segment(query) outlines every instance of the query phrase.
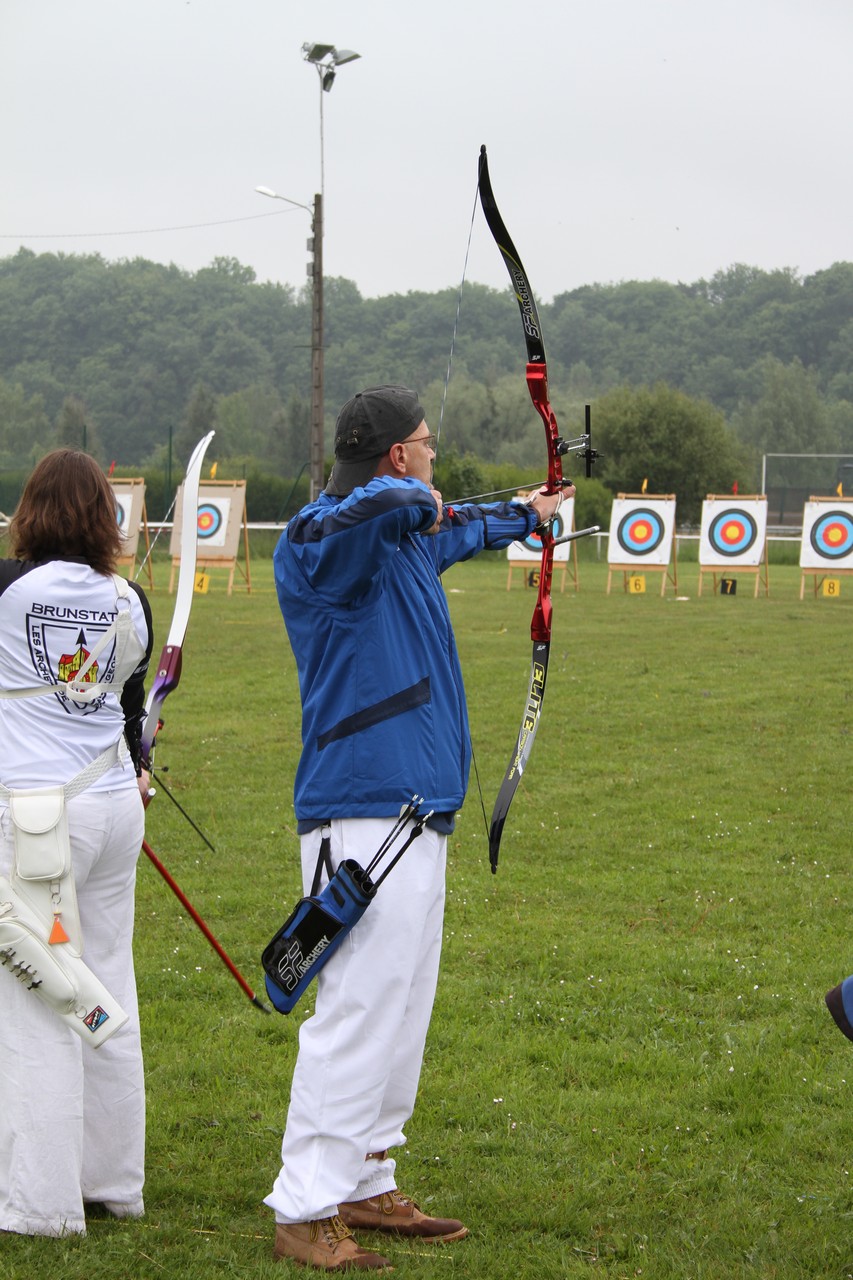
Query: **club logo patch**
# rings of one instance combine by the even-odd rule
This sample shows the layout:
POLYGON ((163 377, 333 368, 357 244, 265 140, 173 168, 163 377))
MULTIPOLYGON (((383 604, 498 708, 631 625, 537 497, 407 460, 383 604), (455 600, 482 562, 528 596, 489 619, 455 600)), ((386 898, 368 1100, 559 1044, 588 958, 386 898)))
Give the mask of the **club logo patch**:
POLYGON ((90 1031, 94 1033, 109 1019, 109 1015, 101 1006, 97 1005, 83 1018, 83 1023, 90 1031))
MULTIPOLYGON (((29 653, 38 682, 51 685, 62 684, 76 678, 98 642, 111 625, 115 615, 106 611, 42 606, 35 601, 26 618, 29 653)), ((82 683, 95 683, 99 680, 111 681, 114 673, 116 652, 114 640, 84 675, 82 683)), ((104 703, 106 694, 101 694, 89 704, 81 702, 59 692, 56 697, 70 715, 73 708, 85 715, 93 713, 104 703)))

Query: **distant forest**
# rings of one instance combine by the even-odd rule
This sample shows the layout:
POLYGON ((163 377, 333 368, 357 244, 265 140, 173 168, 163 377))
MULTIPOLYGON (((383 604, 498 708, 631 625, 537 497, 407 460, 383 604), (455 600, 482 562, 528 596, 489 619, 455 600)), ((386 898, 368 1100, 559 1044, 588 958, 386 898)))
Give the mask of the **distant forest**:
MULTIPOLYGON (((215 426, 220 475, 261 475, 291 482, 306 463, 310 410, 311 292, 256 281, 253 270, 227 258, 194 273, 140 259, 109 264, 98 256, 37 254, 23 249, 0 261, 0 473, 25 468, 56 442, 79 444, 125 472, 165 466, 167 450, 179 469, 202 430, 215 426)), ((540 306, 553 404, 565 435, 581 431, 584 403, 590 403, 604 454, 598 480, 611 491, 628 490, 649 478, 652 491, 683 493, 691 472, 697 489, 756 491, 762 453, 848 454, 853 462, 853 263, 837 263, 804 279, 790 269, 767 271, 739 264, 690 284, 655 281, 584 286, 540 306), (720 464, 706 475, 712 452, 720 464)), ((434 431, 441 421, 440 450, 472 480, 492 475, 495 467, 541 469, 544 447, 542 427, 527 398, 523 380, 525 353, 517 306, 509 291, 464 285, 448 395, 441 407, 458 299, 456 289, 364 298, 349 279, 325 280, 325 392, 328 453, 337 409, 358 387, 393 380, 419 389, 434 431)), ((843 461, 806 476, 798 464, 779 464, 780 482, 818 485, 845 473, 843 461)))

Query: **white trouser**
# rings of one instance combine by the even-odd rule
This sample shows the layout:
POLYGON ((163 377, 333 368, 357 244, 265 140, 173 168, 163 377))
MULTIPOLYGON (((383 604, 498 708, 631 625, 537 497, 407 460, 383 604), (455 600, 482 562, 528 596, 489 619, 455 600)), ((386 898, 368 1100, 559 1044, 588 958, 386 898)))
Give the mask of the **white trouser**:
MULTIPOLYGON (((0 1229, 32 1235, 56 1235, 85 1231, 84 1201, 103 1201, 118 1215, 136 1216, 143 1212, 144 1146, 144 1086, 132 949, 135 871, 144 831, 144 811, 137 788, 86 793, 69 802, 69 828, 86 963, 131 1016, 124 1027, 97 1049, 90 1047, 5 970, 0 970, 0 1229)), ((0 808, 0 873, 9 875, 13 850, 10 816, 5 806, 0 808)))
MULTIPOLYGON (((366 1155, 405 1143, 402 1128, 413 1112, 437 981, 442 936, 445 887, 446 837, 426 828, 390 873, 363 916, 318 977, 315 1013, 300 1027, 299 1046, 282 1149, 282 1168, 266 1201, 279 1222, 302 1222, 333 1215, 341 1202, 374 1196, 396 1188, 394 1159, 366 1161, 366 1155)), ((331 856, 334 868, 347 856, 366 866, 393 824, 393 819, 346 819, 332 822, 331 856)), ((302 837, 302 868, 306 893, 311 889, 320 843, 320 829, 302 837)))

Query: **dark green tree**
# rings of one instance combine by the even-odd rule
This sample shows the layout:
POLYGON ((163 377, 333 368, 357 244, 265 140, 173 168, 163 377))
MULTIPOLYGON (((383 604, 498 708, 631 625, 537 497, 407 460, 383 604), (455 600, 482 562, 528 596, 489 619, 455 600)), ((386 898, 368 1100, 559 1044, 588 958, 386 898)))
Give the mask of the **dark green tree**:
POLYGON ((13 385, 0 378, 0 459, 6 467, 30 462, 47 449, 51 433, 49 420, 45 412, 43 398, 39 395, 27 396, 20 384, 13 385))
POLYGON ((69 394, 65 399, 56 420, 54 434, 56 446, 83 450, 96 458, 99 454, 99 445, 95 428, 85 405, 79 397, 69 394))
MULTIPOLYGON (((733 431, 757 454, 817 454, 838 452, 841 444, 833 416, 819 394, 816 375, 805 368, 798 359, 786 365, 772 357, 765 357, 760 364, 761 396, 750 403, 743 401, 732 417, 733 431)), ((817 473, 811 476, 801 459, 792 458, 775 460, 774 474, 776 481, 796 485, 801 479, 805 486, 816 483, 817 473)))
MULTIPOLYGON (((216 402, 214 397, 203 383, 198 383, 195 388, 186 407, 180 426, 174 438, 173 453, 176 461, 185 466, 197 442, 206 434, 217 427, 216 402)), ((212 462, 218 453, 214 439, 207 456, 207 462, 212 462)))
POLYGON ((645 481, 649 494, 677 494, 679 522, 698 523, 703 499, 710 493, 728 494, 736 481, 742 493, 749 484, 753 472, 745 452, 731 432, 722 413, 707 402, 695 400, 661 382, 653 387, 621 388, 608 393, 595 403, 593 414, 596 444, 602 455, 598 465, 598 477, 614 492, 641 493, 645 481))

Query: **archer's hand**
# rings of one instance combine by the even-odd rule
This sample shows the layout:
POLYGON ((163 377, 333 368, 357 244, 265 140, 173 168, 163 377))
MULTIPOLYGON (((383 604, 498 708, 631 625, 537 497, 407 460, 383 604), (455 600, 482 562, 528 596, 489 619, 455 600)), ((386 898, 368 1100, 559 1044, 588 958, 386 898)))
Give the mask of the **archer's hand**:
POLYGON ((434 525, 425 531, 429 535, 437 534, 441 526, 443 518, 443 500, 440 492, 434 488, 430 488, 430 493, 437 506, 437 519, 434 525))
POLYGON ((574 496, 576 492, 575 486, 572 483, 555 494, 549 494, 542 490, 532 495, 527 501, 536 514, 538 523, 543 524, 552 519, 558 512, 565 498, 574 496))

